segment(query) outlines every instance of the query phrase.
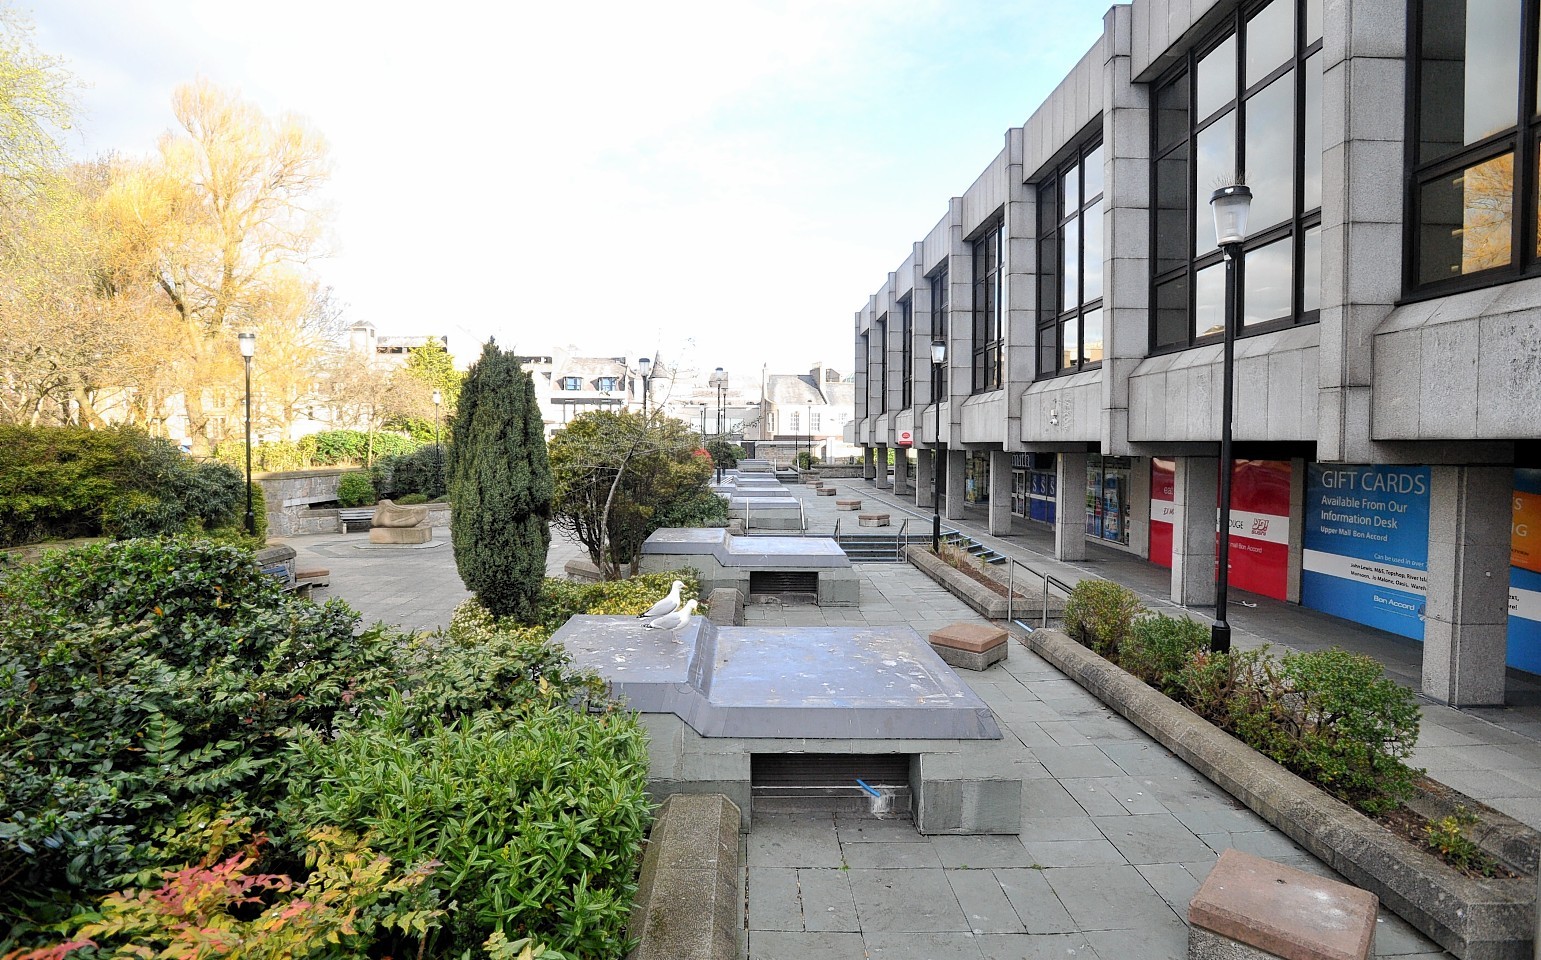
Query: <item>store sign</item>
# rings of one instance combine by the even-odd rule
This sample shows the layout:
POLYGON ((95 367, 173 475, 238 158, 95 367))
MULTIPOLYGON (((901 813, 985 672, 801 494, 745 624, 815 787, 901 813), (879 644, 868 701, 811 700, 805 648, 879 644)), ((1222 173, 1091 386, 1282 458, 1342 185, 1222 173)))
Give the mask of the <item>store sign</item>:
MULTIPOLYGON (((1283 600, 1287 595, 1290 530, 1290 497, 1291 469, 1288 461, 1245 460, 1235 462, 1232 475, 1232 508, 1230 518, 1230 584, 1236 588, 1283 600)), ((1175 500, 1175 462, 1158 458, 1151 460, 1150 561, 1170 568, 1175 525, 1179 522, 1175 500)))
POLYGON ((1422 466, 1349 466, 1314 464, 1308 466, 1302 568, 1302 604, 1308 607, 1421 641, 1427 585, 1430 485, 1430 469, 1422 466))
POLYGON ((1541 674, 1541 469, 1516 469, 1512 507, 1511 558, 1507 659, 1509 666, 1541 674))
POLYGON ((900 447, 911 447, 913 444, 913 433, 909 430, 898 430, 897 445, 900 447))

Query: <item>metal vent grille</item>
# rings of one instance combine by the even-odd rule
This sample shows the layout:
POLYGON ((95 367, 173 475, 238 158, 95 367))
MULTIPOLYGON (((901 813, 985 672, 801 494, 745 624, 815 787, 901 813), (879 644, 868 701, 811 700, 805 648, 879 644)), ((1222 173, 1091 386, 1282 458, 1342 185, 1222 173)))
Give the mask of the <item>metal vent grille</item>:
POLYGON ((859 779, 875 787, 908 785, 910 756, 905 754, 875 755, 843 754, 756 754, 751 757, 751 786, 777 788, 814 787, 851 787, 859 779))
POLYGON ((750 571, 750 597, 778 597, 783 598, 816 599, 818 588, 818 573, 812 572, 769 570, 771 571, 750 571))

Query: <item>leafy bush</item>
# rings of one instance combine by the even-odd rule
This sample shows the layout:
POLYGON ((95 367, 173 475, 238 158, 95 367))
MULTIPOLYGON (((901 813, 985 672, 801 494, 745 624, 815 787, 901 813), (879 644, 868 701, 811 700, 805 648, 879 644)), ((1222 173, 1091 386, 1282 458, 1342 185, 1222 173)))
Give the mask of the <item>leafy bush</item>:
POLYGON ((444 465, 447 461, 448 450, 430 443, 411 452, 392 458, 388 461, 389 476, 388 483, 381 488, 391 491, 397 502, 401 502, 400 496, 406 494, 421 494, 430 499, 443 496, 446 490, 444 465))
POLYGON ((1217 654, 1201 652, 1175 677, 1181 700, 1195 711, 1299 775, 1371 814, 1393 809, 1411 793, 1416 772, 1405 763, 1416 743, 1420 713, 1413 693, 1384 677, 1382 665, 1368 657, 1336 649, 1288 654, 1277 661, 1264 649, 1217 654))
POLYGON ((445 928, 433 934, 432 952, 453 955, 481 944, 496 930, 517 930, 586 958, 622 958, 629 947, 625 932, 635 888, 636 867, 649 816, 645 787, 647 752, 643 729, 632 714, 583 714, 550 699, 523 709, 516 724, 494 710, 482 710, 449 723, 434 719, 419 729, 402 699, 394 698, 379 721, 349 729, 331 741, 317 734, 298 738, 290 802, 299 823, 310 826, 369 824, 372 845, 399 862, 439 861, 443 866, 426 880, 442 902, 455 905, 445 928))
POLYGON ((163 872, 158 888, 109 894, 95 911, 77 916, 78 925, 65 943, 14 955, 10 960, 53 960, 82 947, 104 955, 172 958, 230 956, 292 960, 314 956, 366 960, 373 937, 381 929, 421 935, 441 912, 411 902, 432 868, 426 865, 398 874, 389 862, 352 835, 336 829, 314 832, 305 858, 311 872, 302 882, 286 875, 254 873, 263 845, 258 839, 221 860, 217 850, 198 863, 163 872))
POLYGON ((540 602, 542 628, 553 632, 573 616, 581 614, 606 615, 639 615, 670 590, 675 579, 683 582, 681 602, 699 597, 699 575, 695 570, 687 568, 663 573, 637 575, 623 580, 586 583, 548 577, 544 582, 540 602))
POLYGON ((325 730, 389 686, 391 656, 397 642, 377 627, 355 635, 359 617, 337 600, 323 607, 291 597, 258 570, 248 552, 203 541, 133 540, 50 554, 35 565, 12 569, 0 583, 0 879, 0 917, 14 921, 35 911, 19 898, 30 890, 64 898, 108 890, 120 877, 162 864, 179 815, 197 807, 239 815, 268 808, 288 780, 284 756, 274 751, 283 731, 306 723, 325 730))
POLYGON ((75 428, 37 428, 0 425, 0 546, 12 546, 52 539, 106 535, 122 537, 175 534, 216 528, 236 520, 244 504, 241 473, 224 464, 199 462, 183 456, 171 442, 128 428, 98 431, 75 428))
POLYGON ((395 498, 393 502, 399 505, 421 505, 429 502, 428 496, 418 493, 412 493, 403 495, 395 498))
POLYGON ((1070 593, 1062 617, 1065 628, 1072 638, 1103 656, 1114 659, 1131 631, 1134 620, 1141 608, 1137 595, 1122 585, 1107 580, 1087 579, 1077 583, 1070 593))
POLYGON ((1177 691, 1179 673, 1191 663, 1195 655, 1209 648, 1210 631, 1204 625, 1184 617, 1174 617, 1163 614, 1149 614, 1136 619, 1119 653, 1118 665, 1168 694, 1177 691))
POLYGON ((339 479, 338 494, 338 503, 343 507, 357 507, 377 502, 376 492, 368 473, 361 471, 356 471, 343 474, 339 479))

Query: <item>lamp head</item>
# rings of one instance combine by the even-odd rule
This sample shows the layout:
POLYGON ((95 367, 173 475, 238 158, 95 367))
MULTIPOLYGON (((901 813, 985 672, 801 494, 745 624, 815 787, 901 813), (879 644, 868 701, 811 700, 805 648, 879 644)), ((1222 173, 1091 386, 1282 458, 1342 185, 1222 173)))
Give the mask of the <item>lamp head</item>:
POLYGON ((440 390, 436 389, 432 391, 432 401, 436 408, 442 403, 442 394, 440 390))
POLYGON ((651 377, 652 360, 648 357, 643 357, 638 360, 638 368, 639 376, 643 379, 647 379, 651 377))
POLYGON ((256 334, 254 332, 244 331, 238 333, 238 340, 241 357, 248 359, 253 357, 255 353, 256 334))
POLYGON ((938 339, 931 342, 931 358, 933 364, 941 364, 946 361, 947 345, 946 340, 938 339))
POLYGON ((1244 242, 1247 234, 1247 222, 1252 196, 1250 188, 1242 183, 1215 189, 1210 202, 1214 218, 1217 242, 1221 246, 1244 242))

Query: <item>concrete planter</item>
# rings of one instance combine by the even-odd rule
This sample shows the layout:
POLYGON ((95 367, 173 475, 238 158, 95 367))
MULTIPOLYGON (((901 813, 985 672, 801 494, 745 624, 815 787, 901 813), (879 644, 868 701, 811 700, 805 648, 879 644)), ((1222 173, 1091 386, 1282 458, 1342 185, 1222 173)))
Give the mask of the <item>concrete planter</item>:
POLYGON ((1536 879, 1470 879, 1240 742, 1057 630, 1038 630, 1025 637, 1027 646, 1357 886, 1376 894, 1390 909, 1457 956, 1470 960, 1530 960, 1535 929, 1536 879))
MULTIPOLYGON (((927 546, 912 545, 905 548, 905 555, 909 562, 977 612, 991 620, 1003 620, 1008 618, 1008 605, 1006 595, 994 591, 936 557, 927 546)), ((1018 604, 1024 612, 1031 609, 1027 598, 1022 598, 1018 604)))

